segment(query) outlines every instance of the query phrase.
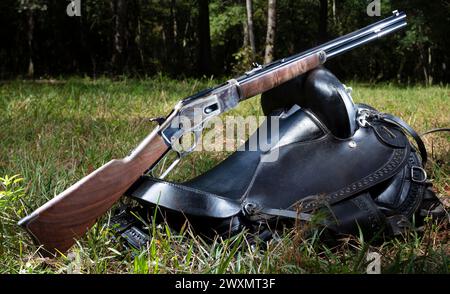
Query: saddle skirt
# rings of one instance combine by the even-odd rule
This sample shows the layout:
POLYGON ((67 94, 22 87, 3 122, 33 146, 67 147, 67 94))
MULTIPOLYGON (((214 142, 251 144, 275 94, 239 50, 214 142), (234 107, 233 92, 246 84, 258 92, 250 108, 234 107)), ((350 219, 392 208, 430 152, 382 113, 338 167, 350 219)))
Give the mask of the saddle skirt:
MULTIPOLYGON (((187 217, 196 230, 203 234, 233 234, 243 229, 267 226, 278 223, 280 219, 309 221, 317 210, 327 211, 326 217, 320 222, 335 234, 357 234, 361 229, 365 234, 372 235, 381 231, 392 234, 399 234, 404 228, 426 198, 437 199, 428 187, 426 172, 423 167, 426 156, 422 141, 418 142, 420 157, 404 132, 413 130, 398 118, 379 112, 367 105, 355 105, 348 91, 331 72, 324 69, 317 69, 262 95, 263 110, 268 116, 267 120, 249 139, 241 149, 207 172, 185 183, 174 183, 143 175, 125 194, 141 203, 146 210, 157 207, 172 217, 174 226, 180 225, 182 219, 187 217), (268 137, 269 147, 250 151, 249 142, 259 142, 263 135, 268 137), (271 127, 276 122, 278 126, 278 133, 273 132, 271 127)), ((122 226, 123 234, 129 235, 127 226, 122 226)), ((421 139, 412 131, 415 139, 421 139)))

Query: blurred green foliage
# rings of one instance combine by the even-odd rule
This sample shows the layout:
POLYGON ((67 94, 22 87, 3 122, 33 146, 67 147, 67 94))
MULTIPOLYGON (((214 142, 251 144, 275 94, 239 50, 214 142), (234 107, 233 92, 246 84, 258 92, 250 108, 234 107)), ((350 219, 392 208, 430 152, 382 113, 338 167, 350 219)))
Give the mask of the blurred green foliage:
MULTIPOLYGON (((28 70, 30 53, 33 58, 35 77, 65 75, 82 75, 97 76, 112 73, 113 42, 119 37, 123 43, 123 48, 119 53, 123 61, 118 73, 131 76, 145 76, 162 72, 176 78, 202 75, 197 66, 200 48, 197 0, 110 0, 81 0, 81 17, 70 17, 65 13, 69 1, 49 0, 5 0, 0 2, 0 35, 2 42, 0 49, 0 78, 9 78, 24 75, 28 70), (33 15, 34 24, 31 47, 28 42, 30 10, 33 15), (122 18, 120 35, 114 30, 119 12, 122 18), (112 3, 119 3, 124 7, 120 12, 114 11, 112 3)), ((381 16, 368 17, 366 10, 369 0, 327 0, 327 19, 320 19, 320 0, 277 0, 275 58, 283 58, 319 44, 319 24, 327 23, 326 39, 330 39, 355 30, 390 15, 392 10, 398 9, 407 12, 409 25, 406 30, 364 47, 329 62, 328 66, 340 77, 374 82, 392 80, 402 83, 446 83, 450 80, 447 68, 450 62, 448 30, 450 26, 450 0, 444 0, 381 0, 381 16)), ((253 0, 253 15, 256 55, 249 54, 244 41, 244 28, 247 19, 245 0, 209 0, 210 34, 214 75, 228 75, 242 73, 242 68, 249 69, 253 61, 261 62, 264 49, 267 21, 267 0, 253 0)))

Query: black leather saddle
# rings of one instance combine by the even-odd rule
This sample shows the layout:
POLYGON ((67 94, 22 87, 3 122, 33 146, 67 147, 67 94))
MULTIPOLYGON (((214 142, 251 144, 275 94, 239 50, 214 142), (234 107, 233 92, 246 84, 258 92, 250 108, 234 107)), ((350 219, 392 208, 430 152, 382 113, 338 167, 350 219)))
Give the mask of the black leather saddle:
POLYGON ((248 228, 270 227, 283 221, 295 220, 310 221, 317 211, 325 212, 324 217, 318 221, 332 232, 339 234, 357 234, 360 229, 369 236, 381 231, 397 235, 409 222, 414 214, 426 215, 437 207, 428 205, 426 211, 422 211, 424 201, 431 200, 437 203, 437 199, 428 187, 427 176, 423 167, 426 160, 426 150, 418 135, 400 119, 391 115, 381 113, 369 106, 353 103, 349 90, 327 69, 316 69, 262 95, 262 106, 267 118, 264 133, 261 126, 245 144, 260 140, 263 133, 268 136, 269 148, 238 151, 204 174, 184 183, 174 183, 147 176, 141 177, 125 195, 141 203, 146 210, 156 208, 168 215, 169 223, 175 226, 187 217, 195 229, 203 234, 232 234, 248 228), (408 141, 407 132, 417 140, 417 149, 408 141), (278 133, 273 132, 271 126, 278 123, 278 133))

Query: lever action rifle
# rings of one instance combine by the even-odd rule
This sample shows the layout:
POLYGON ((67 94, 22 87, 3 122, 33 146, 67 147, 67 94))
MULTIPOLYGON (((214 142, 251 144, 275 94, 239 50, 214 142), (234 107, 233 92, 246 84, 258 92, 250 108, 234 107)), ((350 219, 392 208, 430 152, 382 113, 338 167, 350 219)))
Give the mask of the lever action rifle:
POLYGON ((406 14, 394 11, 392 16, 356 31, 299 54, 273 62, 264 66, 259 66, 239 77, 214 88, 202 91, 179 102, 165 119, 125 158, 112 160, 80 180, 26 217, 19 221, 19 225, 23 226, 30 234, 37 245, 42 245, 42 253, 48 256, 66 252, 74 243, 76 238, 82 237, 98 218, 109 210, 138 178, 156 166, 169 150, 174 150, 178 156, 161 177, 165 176, 181 158, 193 150, 200 137, 204 123, 209 119, 237 106, 242 101, 269 90, 322 64, 329 59, 398 30, 406 25, 406 14), (174 146, 187 134, 195 139, 193 146, 186 151, 174 146), (190 120, 191 124, 178 123, 181 117, 190 120))

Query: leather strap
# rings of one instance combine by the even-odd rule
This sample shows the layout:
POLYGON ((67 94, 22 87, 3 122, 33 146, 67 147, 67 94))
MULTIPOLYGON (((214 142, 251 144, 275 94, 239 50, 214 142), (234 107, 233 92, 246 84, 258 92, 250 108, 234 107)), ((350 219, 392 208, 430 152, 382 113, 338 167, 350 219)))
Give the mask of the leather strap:
POLYGON ((416 142, 422 159, 422 164, 424 167, 427 161, 427 153, 426 148, 422 140, 417 132, 404 121, 398 117, 394 116, 395 115, 387 114, 383 113, 380 118, 399 127, 406 131, 416 142))
POLYGON ((240 203, 231 199, 222 197, 218 195, 196 189, 182 185, 146 176, 142 176, 136 189, 130 189, 126 194, 143 203, 150 205, 159 206, 191 215, 197 216, 219 218, 228 218, 237 215, 241 210, 240 203))
MULTIPOLYGON (((321 220, 319 218, 317 223, 326 227, 337 233, 352 234, 357 234, 360 227, 363 231, 377 232, 386 224, 384 216, 379 209, 368 192, 364 192, 348 200, 331 206, 328 211, 330 215, 326 218, 321 220)), ((285 218, 310 222, 312 219, 313 215, 308 213, 302 213, 289 209, 285 209, 263 208, 259 207, 255 204, 251 205, 252 209, 247 209, 247 205, 253 203, 248 203, 244 208, 245 215, 251 220, 255 221, 266 220, 275 217, 285 218)), ((386 225, 392 225, 390 222, 386 225)))
POLYGON ((251 202, 247 202, 249 203, 244 203, 243 208, 244 215, 248 217, 251 220, 256 220, 269 219, 273 217, 277 217, 286 218, 296 219, 304 221, 311 221, 312 215, 308 213, 299 212, 294 210, 288 209, 279 209, 273 208, 263 207, 251 202))
POLYGON ((433 128, 435 129, 431 129, 424 132, 419 135, 422 136, 432 133, 439 132, 450 132, 450 128, 433 128))

